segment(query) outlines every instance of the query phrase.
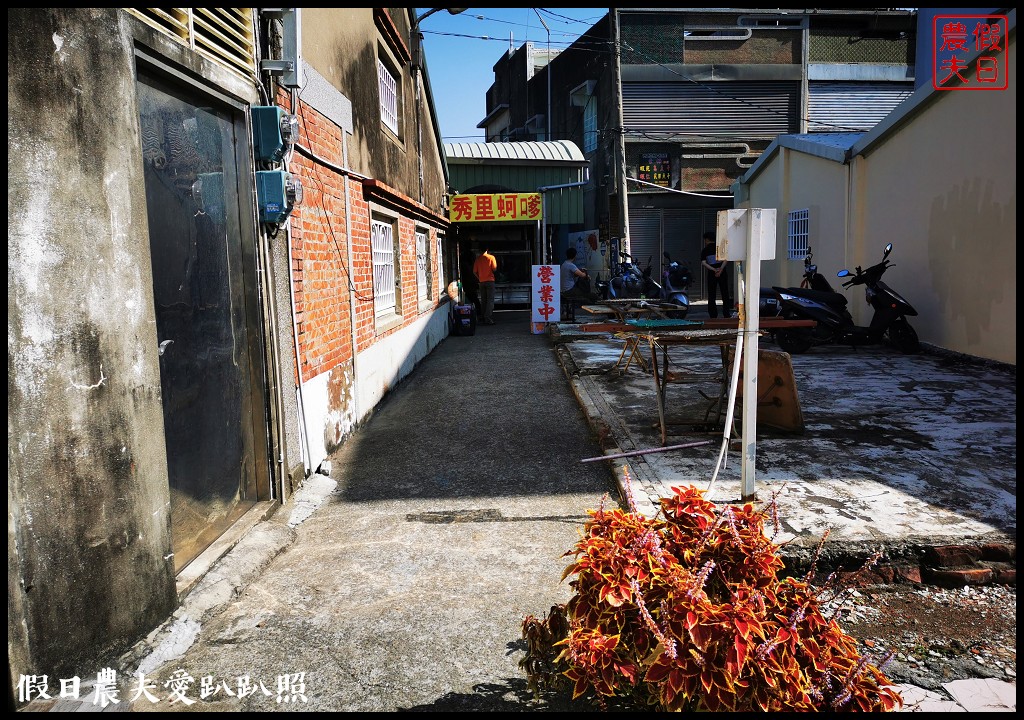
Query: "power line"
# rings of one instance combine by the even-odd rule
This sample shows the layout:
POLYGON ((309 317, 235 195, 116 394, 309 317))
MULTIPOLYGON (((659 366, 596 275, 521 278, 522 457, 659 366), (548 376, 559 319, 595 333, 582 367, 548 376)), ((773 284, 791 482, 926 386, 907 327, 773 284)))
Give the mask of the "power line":
MULTIPOLYGON (((771 107, 763 106, 732 95, 716 86, 722 83, 710 83, 698 80, 663 63, 643 52, 620 40, 619 51, 625 49, 647 60, 648 64, 660 67, 686 81, 724 98, 740 103, 748 107, 784 118, 788 121, 791 115, 771 107)), ((590 36, 585 33, 577 36, 575 41, 557 41, 561 43, 569 43, 560 52, 571 48, 577 52, 593 52, 614 56, 615 43, 612 39, 595 36, 590 36)), ((822 129, 826 128, 844 132, 865 132, 866 128, 845 126, 806 117, 801 117, 802 121, 822 129)), ((449 35, 474 39, 495 40, 506 43, 505 38, 491 38, 487 36, 477 36, 431 31, 423 31, 441 35, 449 35)), ((541 8, 548 15, 571 19, 541 8)), ((476 16, 481 19, 487 19, 497 22, 512 22, 476 16)), ((568 36, 572 33, 562 33, 568 36)))

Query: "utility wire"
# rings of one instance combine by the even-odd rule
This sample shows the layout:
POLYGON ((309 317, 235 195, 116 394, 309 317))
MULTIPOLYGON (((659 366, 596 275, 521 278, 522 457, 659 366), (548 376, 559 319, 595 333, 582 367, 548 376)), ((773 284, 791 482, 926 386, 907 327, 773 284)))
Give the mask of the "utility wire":
MULTIPOLYGON (((744 99, 736 97, 715 87, 718 83, 709 83, 697 80, 653 58, 649 55, 631 46, 625 40, 620 40, 619 50, 626 49, 647 60, 649 64, 658 66, 687 81, 717 95, 737 102, 752 108, 789 119, 789 115, 774 108, 762 106, 744 99)), ((613 56, 615 44, 612 39, 584 34, 578 35, 575 41, 558 41, 567 45, 560 50, 572 49, 581 52, 593 52, 613 56), (588 47, 588 44, 605 46, 607 47, 588 47), (585 42, 577 46, 581 39, 585 42)), ((830 128, 844 132, 865 132, 865 128, 855 128, 803 117, 802 121, 824 128, 830 128)), ((434 31, 422 31, 432 34, 507 42, 507 38, 495 38, 434 31)), ((494 19, 490 19, 497 22, 510 22, 494 19)), ((561 33, 567 35, 574 35, 571 33, 561 33)), ((484 20, 483 16, 477 16, 484 20)))

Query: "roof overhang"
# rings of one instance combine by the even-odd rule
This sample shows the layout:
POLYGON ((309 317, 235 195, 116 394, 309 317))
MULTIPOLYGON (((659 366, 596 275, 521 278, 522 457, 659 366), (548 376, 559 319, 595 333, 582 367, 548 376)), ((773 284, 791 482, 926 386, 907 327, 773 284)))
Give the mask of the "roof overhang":
POLYGON ((509 112, 509 106, 506 102, 495 107, 483 120, 478 123, 476 127, 482 129, 484 128, 503 112, 509 112))

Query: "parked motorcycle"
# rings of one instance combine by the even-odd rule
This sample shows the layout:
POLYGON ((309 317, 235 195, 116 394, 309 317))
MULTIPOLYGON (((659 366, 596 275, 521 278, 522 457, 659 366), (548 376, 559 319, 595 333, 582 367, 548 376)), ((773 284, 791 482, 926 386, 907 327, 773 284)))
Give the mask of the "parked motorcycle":
POLYGON ((597 291, 602 300, 640 298, 646 290, 646 285, 643 273, 635 266, 629 253, 621 250, 619 260, 612 268, 611 277, 607 280, 598 280, 596 284, 597 291))
POLYGON ((670 317, 685 318, 689 308, 689 301, 688 294, 690 285, 692 281, 692 275, 689 269, 685 264, 681 265, 671 259, 670 255, 667 251, 663 253, 665 264, 662 274, 662 278, 660 299, 664 303, 678 307, 678 309, 669 311, 670 317))
POLYGON ((804 262, 805 267, 801 284, 801 289, 809 289, 827 292, 835 292, 828 281, 818 270, 816 264, 813 264, 813 255, 811 247, 808 246, 804 262))
MULTIPOLYGON (((833 289, 826 278, 819 272, 817 266, 813 262, 813 255, 812 250, 809 245, 804 260, 804 271, 799 289, 810 289, 832 293, 833 289)), ((777 289, 761 287, 760 291, 759 304, 759 317, 764 318, 773 318, 782 316, 782 300, 777 289)), ((769 333, 772 340, 777 342, 776 332, 772 329, 769 333)))
POLYGON ((646 268, 641 271, 641 279, 642 277, 640 297, 650 299, 658 299, 662 297, 663 289, 661 284, 654 280, 653 273, 653 266, 652 264, 653 256, 649 256, 646 268))
POLYGON ((783 350, 792 354, 802 353, 814 346, 829 344, 867 345, 883 342, 886 338, 903 353, 916 353, 920 348, 918 336, 907 320, 907 316, 917 316, 917 312, 905 299, 880 280, 887 269, 893 266, 887 259, 892 250, 892 243, 885 245, 882 261, 863 270, 859 265, 853 274, 845 269, 838 272, 837 277, 850 279, 842 283, 843 288, 865 284, 865 298, 874 311, 870 326, 856 326, 847 307, 847 298, 839 293, 813 287, 816 266, 805 260, 805 276, 810 274, 811 288, 772 288, 778 293, 782 303, 782 317, 789 319, 810 319, 816 321, 815 328, 781 328, 775 331, 775 340, 783 350))

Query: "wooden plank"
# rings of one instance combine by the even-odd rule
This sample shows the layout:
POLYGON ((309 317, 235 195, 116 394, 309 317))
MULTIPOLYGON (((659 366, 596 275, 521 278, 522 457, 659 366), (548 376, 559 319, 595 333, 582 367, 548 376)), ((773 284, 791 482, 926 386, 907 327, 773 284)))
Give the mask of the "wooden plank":
MULTIPOLYGON (((759 329, 795 328, 796 327, 816 327, 816 321, 810 320, 791 320, 780 318, 760 318, 758 325, 759 329)), ((702 320, 705 329, 737 329, 739 321, 738 318, 720 318, 702 320)))

